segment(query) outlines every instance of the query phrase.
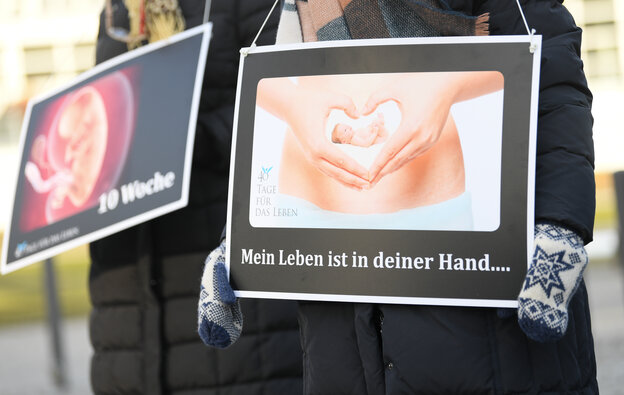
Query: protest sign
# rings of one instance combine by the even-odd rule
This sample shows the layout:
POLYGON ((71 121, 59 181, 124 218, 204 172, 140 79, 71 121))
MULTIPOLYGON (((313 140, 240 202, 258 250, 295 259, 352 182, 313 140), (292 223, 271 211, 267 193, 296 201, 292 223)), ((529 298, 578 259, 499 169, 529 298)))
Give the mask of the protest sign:
POLYGON ((58 90, 29 102, 23 126, 20 144, 20 162, 9 227, 5 233, 2 255, 2 273, 6 273, 183 207, 187 205, 191 161, 198 107, 211 28, 209 24, 194 28, 156 43, 131 51, 99 65, 58 90))
POLYGON ((331 42, 257 48, 241 60, 232 155, 228 217, 228 261, 232 284, 238 296, 314 300, 513 307, 526 272, 533 231, 533 210, 536 112, 540 51, 529 52, 529 37, 463 37, 331 42))

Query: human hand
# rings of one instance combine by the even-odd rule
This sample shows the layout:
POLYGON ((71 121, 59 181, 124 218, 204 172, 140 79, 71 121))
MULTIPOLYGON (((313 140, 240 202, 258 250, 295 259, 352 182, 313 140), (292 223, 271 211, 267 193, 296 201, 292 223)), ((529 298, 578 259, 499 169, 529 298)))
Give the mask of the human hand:
POLYGON ((210 253, 206 260, 201 283, 201 288, 198 306, 198 333, 203 342, 207 345, 222 348, 228 347, 238 339, 242 330, 243 320, 240 304, 229 283, 225 266, 225 240, 217 248, 210 253))
POLYGON ((295 92, 290 105, 284 115, 285 120, 289 125, 298 141, 307 160, 323 173, 348 187, 359 190, 370 187, 368 179, 369 174, 368 170, 351 157, 336 147, 326 138, 325 133, 326 122, 331 110, 336 109, 344 111, 350 118, 357 118, 359 115, 351 98, 342 94, 299 87, 295 92))
POLYGON ((396 131, 388 140, 371 166, 369 173, 369 180, 373 186, 387 175, 399 169, 407 163, 427 151, 437 142, 446 123, 455 97, 455 91, 452 83, 441 83, 422 86, 422 79, 418 80, 421 86, 416 86, 417 81, 405 76, 401 76, 391 83, 384 86, 371 94, 362 112, 364 116, 372 113, 380 105, 389 101, 395 101, 401 111, 402 119, 396 131))

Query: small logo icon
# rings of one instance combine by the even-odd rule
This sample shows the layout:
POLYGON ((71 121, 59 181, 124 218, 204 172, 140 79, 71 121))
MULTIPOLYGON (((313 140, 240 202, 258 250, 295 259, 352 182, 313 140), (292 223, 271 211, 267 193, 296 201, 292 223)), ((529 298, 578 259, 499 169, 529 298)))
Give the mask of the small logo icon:
POLYGON ((273 166, 267 168, 267 167, 262 166, 261 168, 261 172, 258 178, 260 182, 268 181, 270 171, 272 170, 273 166))
POLYGON ((14 256, 17 258, 21 257, 26 249, 27 245, 27 243, 25 240, 17 245, 14 256))

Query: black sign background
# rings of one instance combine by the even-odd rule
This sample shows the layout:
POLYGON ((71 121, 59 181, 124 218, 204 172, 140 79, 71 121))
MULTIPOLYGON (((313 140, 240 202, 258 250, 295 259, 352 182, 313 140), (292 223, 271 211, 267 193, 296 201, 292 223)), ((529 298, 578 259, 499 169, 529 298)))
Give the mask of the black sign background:
POLYGON ((529 53, 527 42, 477 43, 335 47, 251 53, 243 62, 236 142, 232 164, 233 188, 230 192, 231 203, 229 218, 231 284, 242 296, 326 300, 361 300, 360 296, 371 296, 371 302, 378 296, 419 298, 399 303, 455 304, 484 305, 480 302, 515 301, 526 272, 527 264, 527 192, 531 98, 534 54, 529 53), (504 75, 504 88, 500 225, 494 232, 376 230, 253 228, 249 223, 252 148, 257 84, 261 78, 334 74, 420 72, 480 71, 495 70, 504 75), (373 258, 381 251, 387 256, 435 257, 435 263, 430 270, 380 269, 372 267, 373 258), (510 271, 460 271, 438 270, 439 254, 453 254, 453 258, 481 258, 488 253, 491 267, 509 267, 510 271), (282 266, 277 264, 280 249, 285 254, 318 254, 324 256, 324 267, 282 266), (276 265, 241 264, 243 249, 275 254, 276 265), (348 267, 329 267, 327 255, 330 250, 335 255, 346 254, 348 267), (351 258, 355 254, 368 257, 368 268, 353 268, 351 258), (454 299, 454 302, 427 300, 421 298, 454 299))

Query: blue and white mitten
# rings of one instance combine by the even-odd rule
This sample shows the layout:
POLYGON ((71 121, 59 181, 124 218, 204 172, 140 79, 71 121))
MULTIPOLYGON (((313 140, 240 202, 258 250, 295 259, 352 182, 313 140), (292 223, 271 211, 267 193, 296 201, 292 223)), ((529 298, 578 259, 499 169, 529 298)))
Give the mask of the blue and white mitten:
POLYGON ((220 348, 226 348, 237 340, 242 330, 243 318, 239 302, 236 298, 228 280, 225 264, 225 240, 221 245, 211 252, 206 260, 201 283, 201 288, 198 307, 198 333, 204 344, 220 348))
POLYGON ((568 324, 568 305, 582 279, 583 273, 588 263, 588 257, 584 247, 583 239, 574 232, 556 225, 539 223, 535 227, 535 235, 534 254, 521 291, 518 298, 518 323, 528 338, 541 342, 556 341, 564 335, 568 324))

